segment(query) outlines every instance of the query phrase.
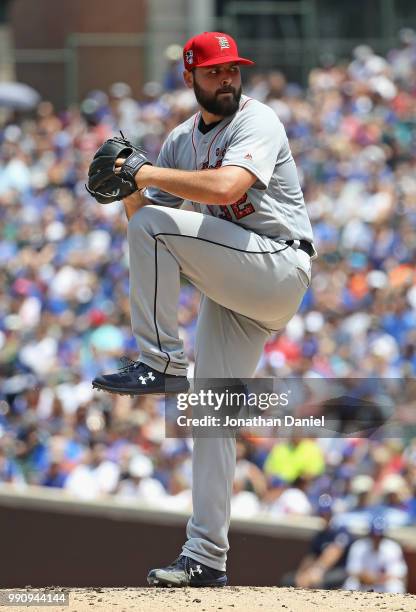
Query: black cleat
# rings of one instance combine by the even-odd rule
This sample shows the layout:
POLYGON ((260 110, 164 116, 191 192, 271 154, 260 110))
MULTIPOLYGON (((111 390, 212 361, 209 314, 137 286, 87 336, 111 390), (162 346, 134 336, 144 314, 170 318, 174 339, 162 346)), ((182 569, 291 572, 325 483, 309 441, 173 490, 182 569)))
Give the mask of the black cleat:
POLYGON ((137 395, 152 394, 186 393, 189 389, 189 383, 186 377, 164 374, 153 369, 142 362, 129 360, 127 357, 122 359, 124 365, 120 368, 117 373, 101 375, 97 376, 92 382, 93 388, 115 394, 137 396, 137 395))
POLYGON ((222 587, 227 585, 227 577, 225 573, 206 566, 186 556, 181 555, 170 565, 164 568, 157 569, 153 569, 148 573, 147 581, 150 586, 167 587, 222 587))

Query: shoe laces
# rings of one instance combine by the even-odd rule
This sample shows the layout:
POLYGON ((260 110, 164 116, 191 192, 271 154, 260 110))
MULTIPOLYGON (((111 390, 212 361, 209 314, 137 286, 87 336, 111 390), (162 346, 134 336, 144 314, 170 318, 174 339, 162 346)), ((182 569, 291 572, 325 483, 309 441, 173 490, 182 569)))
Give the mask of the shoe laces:
POLYGON ((139 361, 135 361, 126 356, 122 356, 120 359, 120 363, 123 364, 118 369, 119 372, 123 373, 132 371, 138 368, 141 364, 139 361))
POLYGON ((176 568, 179 566, 185 573, 189 579, 190 580, 193 578, 191 564, 192 559, 189 557, 185 555, 181 555, 171 563, 169 567, 176 568))
POLYGON ((187 562, 188 558, 182 555, 180 555, 167 567, 172 568, 174 568, 178 566, 178 565, 184 569, 186 572, 187 568, 187 562))

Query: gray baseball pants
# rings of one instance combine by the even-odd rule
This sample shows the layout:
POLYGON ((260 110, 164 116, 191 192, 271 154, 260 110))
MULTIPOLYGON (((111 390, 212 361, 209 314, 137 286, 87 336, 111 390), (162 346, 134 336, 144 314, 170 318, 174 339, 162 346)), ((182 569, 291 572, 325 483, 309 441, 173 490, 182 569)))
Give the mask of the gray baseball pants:
MULTIPOLYGON (((202 292, 195 351, 195 378, 249 378, 253 376, 265 343, 269 336, 286 325, 296 312, 310 282, 311 264, 309 256, 300 250, 247 230, 240 226, 218 218, 184 210, 148 205, 136 212, 128 222, 128 235, 130 266, 130 297, 132 328, 140 349, 140 360, 160 372, 185 376, 188 363, 178 333, 177 314, 181 274, 202 292)), ((235 438, 195 437, 193 452, 193 514, 187 524, 187 540, 183 547, 184 554, 203 564, 219 570, 225 570, 228 548, 228 533, 230 518, 230 504, 236 459, 235 438)))

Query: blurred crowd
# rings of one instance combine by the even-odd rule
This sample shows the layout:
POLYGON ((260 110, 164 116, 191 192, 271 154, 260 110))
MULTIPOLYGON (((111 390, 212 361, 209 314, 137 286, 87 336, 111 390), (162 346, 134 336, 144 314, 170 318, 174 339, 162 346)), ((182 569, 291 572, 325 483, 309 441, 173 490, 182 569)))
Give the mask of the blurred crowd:
MULTIPOLYGON (((81 104, 58 113, 47 100, 40 103, 34 116, 9 117, 0 128, 0 481, 62 488, 84 500, 110 495, 121 502, 126 499, 159 503, 168 509, 191 509, 191 441, 166 438, 162 403, 152 398, 109 397, 92 391, 91 380, 98 373, 115 369, 122 354, 137 359, 138 347, 130 329, 128 255, 126 244, 126 219, 120 203, 100 207, 83 188, 89 163, 98 145, 119 130, 146 149, 154 161, 165 137, 172 128, 196 111, 193 92, 182 87, 180 63, 173 57, 163 83, 147 82, 138 101, 126 83, 114 83, 108 91, 91 91, 81 104)), ((391 378, 410 379, 416 375, 416 34, 404 29, 397 47, 382 58, 366 45, 357 46, 351 59, 342 63, 327 62, 310 72, 307 88, 287 81, 281 72, 246 71, 245 93, 271 105, 286 127, 312 223, 319 257, 314 263, 313 282, 298 313, 283 332, 269 339, 258 367, 258 375, 391 378)), ((245 439, 240 441, 232 507, 233 516, 317 514, 322 493, 332 496, 331 508, 340 529, 369 525, 380 512, 392 527, 416 522, 416 443, 409 433, 408 440, 327 439, 245 439)), ((199 295, 191 285, 183 284, 178 321, 192 370, 194 341, 199 295)))

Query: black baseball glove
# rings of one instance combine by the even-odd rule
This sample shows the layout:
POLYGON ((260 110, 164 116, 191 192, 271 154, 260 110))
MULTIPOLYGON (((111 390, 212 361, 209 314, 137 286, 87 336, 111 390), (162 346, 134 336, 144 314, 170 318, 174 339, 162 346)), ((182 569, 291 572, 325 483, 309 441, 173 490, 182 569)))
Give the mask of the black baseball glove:
POLYGON ((108 139, 96 152, 89 168, 88 177, 88 184, 85 186, 88 192, 101 204, 105 204, 120 200, 137 191, 137 187, 134 178, 136 174, 143 165, 152 163, 147 158, 145 152, 131 143, 122 136, 108 139), (115 163, 117 158, 124 158, 125 161, 121 168, 119 173, 115 174, 115 163))

